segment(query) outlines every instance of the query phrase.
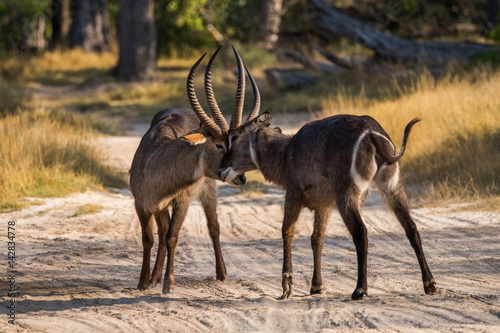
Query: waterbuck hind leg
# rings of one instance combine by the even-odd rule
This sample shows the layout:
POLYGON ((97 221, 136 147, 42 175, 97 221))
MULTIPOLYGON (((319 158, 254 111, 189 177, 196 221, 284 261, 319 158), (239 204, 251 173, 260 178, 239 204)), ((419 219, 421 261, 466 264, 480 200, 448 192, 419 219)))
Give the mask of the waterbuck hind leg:
POLYGON ((206 179, 204 186, 200 196, 200 199, 207 221, 208 230, 213 244, 215 254, 216 266, 216 278, 220 281, 225 281, 227 277, 226 269, 220 244, 220 227, 217 215, 217 191, 215 181, 211 179, 206 179))
POLYGON ((284 218, 282 228, 283 250, 283 256, 282 283, 283 293, 280 299, 288 299, 293 291, 293 279, 292 256, 292 246, 294 234, 294 227, 300 213, 302 207, 302 203, 298 195, 290 190, 286 192, 284 218))
POLYGON ((316 294, 321 294, 323 291, 321 269, 321 256, 323 247, 325 230, 329 215, 330 211, 329 207, 326 209, 316 210, 315 213, 314 227, 313 232, 311 238, 311 246, 313 251, 314 263, 314 269, 311 287, 310 292, 311 295, 316 294))
POLYGON ((150 266, 151 256, 151 250, 154 243, 154 237, 152 228, 151 213, 146 213, 141 209, 136 207, 136 209, 139 219, 141 227, 142 236, 143 252, 143 259, 139 282, 137 288, 141 290, 146 290, 148 289, 151 276, 150 266))
MULTIPOLYGON (((362 299, 364 295, 367 295, 367 262, 368 248, 367 231, 360 214, 359 207, 359 195, 355 194, 350 195, 347 193, 336 193, 337 203, 339 212, 343 220, 353 239, 355 245, 358 265, 358 275, 356 288, 351 296, 351 300, 358 300, 362 299)), ((351 189, 350 191, 354 192, 356 191, 351 189)))
POLYGON ((178 241, 179 233, 186 216, 191 199, 189 195, 182 195, 174 199, 171 220, 166 237, 167 257, 167 266, 165 274, 163 289, 163 294, 172 293, 174 289, 175 282, 174 277, 174 265, 175 251, 178 241))
POLYGON ((423 250, 420 235, 417 229, 417 227, 410 214, 409 203, 401 179, 394 188, 389 189, 383 184, 378 184, 380 190, 388 204, 396 216, 398 220, 404 229, 407 237, 414 250, 420 266, 425 294, 434 294, 437 290, 436 283, 428 266, 423 250))
POLYGON ((154 214, 155 218, 158 228, 158 235, 159 243, 157 255, 151 279, 149 284, 154 286, 162 282, 162 278, 163 270, 166 254, 166 237, 170 222, 170 218, 169 213, 167 207, 161 211, 154 214))

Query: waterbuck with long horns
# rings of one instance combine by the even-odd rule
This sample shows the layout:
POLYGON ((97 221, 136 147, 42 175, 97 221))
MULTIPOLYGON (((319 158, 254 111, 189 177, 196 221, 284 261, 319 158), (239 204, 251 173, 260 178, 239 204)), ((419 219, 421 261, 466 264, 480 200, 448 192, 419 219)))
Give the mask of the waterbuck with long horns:
MULTIPOLYGON (((166 254, 167 263, 163 293, 173 292, 174 286, 174 256, 180 230, 193 197, 199 197, 206 216, 210 235, 214 248, 216 263, 216 278, 221 281, 226 280, 226 270, 222 255, 219 238, 220 232, 216 209, 217 192, 216 187, 217 171, 227 150, 229 127, 216 102, 211 83, 211 68, 220 46, 208 63, 205 74, 205 91, 209 107, 214 118, 209 117, 200 105, 195 93, 193 80, 195 72, 205 55, 200 58, 191 69, 187 81, 187 92, 192 109, 169 109, 161 111, 154 116, 150 128, 143 137, 134 157, 130 171, 130 185, 135 201, 135 208, 141 224, 143 249, 143 261, 138 288, 143 290, 162 281, 162 272, 166 254), (158 225, 159 245, 155 264, 152 275, 150 269, 151 251, 154 241, 152 226, 152 215, 158 225)), ((244 94, 244 71, 242 61, 233 47, 238 65, 238 86, 231 120, 231 124, 241 117, 244 94)), ((231 185, 241 185, 245 183, 245 174, 240 174, 231 181, 231 185)))
MULTIPOLYGON (((379 123, 369 116, 339 115, 308 123, 301 128, 298 133, 292 136, 282 134, 280 130, 269 128, 272 119, 270 113, 266 112, 257 117, 251 117, 239 128, 229 131, 230 148, 218 173, 221 181, 230 182, 239 174, 253 170, 259 169, 267 180, 286 189, 282 234, 284 251, 282 276, 283 300, 291 296, 293 283, 291 251, 295 224, 303 207, 307 207, 315 212, 313 232, 311 238, 314 261, 314 270, 310 294, 322 294, 321 257, 326 223, 335 202, 346 226, 351 234, 356 248, 358 267, 358 281, 351 298, 357 301, 367 294, 367 231, 360 214, 360 207, 372 183, 376 184, 390 207, 403 227, 420 264, 425 293, 431 294, 436 292, 436 285, 424 255, 418 230, 410 215, 409 204, 401 179, 398 162, 403 155, 412 126, 420 120, 413 119, 405 128, 401 150, 396 154, 395 146, 379 123)), ((255 84, 249 72, 251 83, 255 84)))

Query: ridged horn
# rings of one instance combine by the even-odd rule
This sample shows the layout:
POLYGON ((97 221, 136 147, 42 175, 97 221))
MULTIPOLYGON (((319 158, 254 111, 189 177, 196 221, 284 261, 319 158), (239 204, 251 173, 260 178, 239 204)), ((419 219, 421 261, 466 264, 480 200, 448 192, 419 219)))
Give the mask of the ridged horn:
POLYGON ((201 106, 197 98, 194 87, 194 78, 195 72, 197 68, 205 56, 206 52, 193 66, 190 71, 188 76, 187 85, 186 83, 187 89, 188 99, 189 99, 192 109, 195 113, 199 119, 201 123, 205 126, 214 137, 219 137, 222 135, 222 131, 220 127, 216 124, 214 120, 208 116, 201 106))
POLYGON ((255 81, 247 67, 245 66, 246 71, 249 77, 249 79, 251 83, 254 96, 254 100, 252 110, 245 121, 245 123, 251 121, 257 117, 260 110, 261 103, 261 99, 259 90, 257 85, 255 81))
POLYGON ((238 65, 238 85, 235 99, 230 122, 230 129, 236 129, 240 127, 241 123, 243 108, 245 93, 245 73, 243 69, 243 64, 241 59, 236 49, 232 46, 238 65))
POLYGON ((226 120, 222 114, 216 100, 213 89, 212 85, 211 74, 213 62, 215 59, 222 45, 221 45, 212 56, 209 61, 206 68, 205 75, 205 92, 207 100, 208 105, 213 116, 216 122, 223 131, 227 133, 229 129, 229 125, 228 125, 226 120))

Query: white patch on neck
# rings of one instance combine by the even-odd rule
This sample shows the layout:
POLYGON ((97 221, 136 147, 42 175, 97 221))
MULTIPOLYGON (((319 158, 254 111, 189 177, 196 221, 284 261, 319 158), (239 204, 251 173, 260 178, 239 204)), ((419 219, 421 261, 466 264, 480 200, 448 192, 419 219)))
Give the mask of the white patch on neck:
POLYGON ((259 165, 257 159, 257 155, 256 151, 253 146, 252 140, 251 139, 249 143, 250 153, 251 159, 255 166, 259 169, 259 165))
POLYGON ((356 169, 356 162, 357 154, 359 149, 359 145, 366 135, 370 133, 370 130, 365 130, 360 136, 356 142, 353 149, 352 158, 351 163, 350 174, 354 182, 361 194, 365 193, 370 187, 372 179, 377 170, 377 167, 374 156, 372 162, 372 174, 368 175, 368 179, 364 179, 358 172, 356 169))

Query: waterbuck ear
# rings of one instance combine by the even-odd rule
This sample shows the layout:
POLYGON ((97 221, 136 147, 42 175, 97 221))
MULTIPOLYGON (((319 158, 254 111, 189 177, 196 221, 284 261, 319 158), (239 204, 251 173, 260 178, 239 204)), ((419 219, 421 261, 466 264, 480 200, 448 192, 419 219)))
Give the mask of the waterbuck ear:
POLYGON ((272 121, 272 117, 270 113, 266 111, 266 112, 263 113, 256 118, 256 124, 258 128, 264 128, 270 126, 270 125, 272 121))
POLYGON ((195 134, 189 134, 181 137, 180 140, 186 141, 190 143, 192 145, 197 145, 202 144, 206 142, 206 138, 203 134, 197 133, 193 133, 195 134))
POLYGON ((274 130, 279 133, 282 133, 282 131, 280 127, 275 127, 274 130))

